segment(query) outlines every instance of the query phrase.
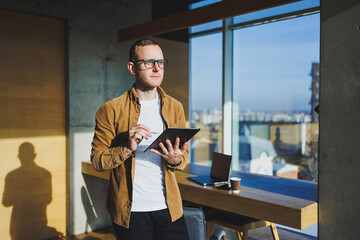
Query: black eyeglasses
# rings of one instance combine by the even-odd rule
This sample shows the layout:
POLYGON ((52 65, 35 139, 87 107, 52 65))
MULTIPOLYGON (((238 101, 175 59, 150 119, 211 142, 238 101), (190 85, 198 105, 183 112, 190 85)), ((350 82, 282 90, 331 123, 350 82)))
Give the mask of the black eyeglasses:
POLYGON ((156 62, 158 64, 159 68, 164 69, 168 64, 168 60, 164 59, 154 60, 156 59, 144 59, 140 60, 132 61, 135 63, 139 62, 143 62, 145 67, 145 68, 150 69, 154 68, 156 62))

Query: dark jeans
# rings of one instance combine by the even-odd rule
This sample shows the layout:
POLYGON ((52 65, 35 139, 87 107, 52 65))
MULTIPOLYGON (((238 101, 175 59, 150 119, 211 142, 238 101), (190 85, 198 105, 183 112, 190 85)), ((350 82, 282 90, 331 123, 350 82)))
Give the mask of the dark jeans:
POLYGON ((130 224, 129 229, 125 228, 113 223, 115 233, 118 240, 189 240, 188 232, 185 221, 183 216, 179 219, 171 223, 171 218, 168 209, 163 210, 148 212, 132 212, 130 218, 130 224))

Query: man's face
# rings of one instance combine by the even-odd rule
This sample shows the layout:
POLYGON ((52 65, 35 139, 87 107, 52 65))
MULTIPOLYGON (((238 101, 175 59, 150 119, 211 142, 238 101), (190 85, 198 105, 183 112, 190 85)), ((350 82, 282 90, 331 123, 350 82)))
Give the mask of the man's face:
MULTIPOLYGON (((162 82, 164 74, 164 69, 159 67, 157 62, 153 68, 145 68, 144 62, 140 62, 132 63, 130 62, 128 65, 129 71, 136 77, 136 81, 137 87, 148 88, 152 88, 160 86, 162 82)), ((164 58, 161 48, 157 45, 148 45, 144 46, 137 46, 136 51, 137 60, 150 59, 158 60, 164 58)))

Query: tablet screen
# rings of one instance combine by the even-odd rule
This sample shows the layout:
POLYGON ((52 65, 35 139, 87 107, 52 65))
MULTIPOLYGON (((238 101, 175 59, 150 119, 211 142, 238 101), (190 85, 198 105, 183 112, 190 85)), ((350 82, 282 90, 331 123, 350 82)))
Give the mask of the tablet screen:
POLYGON ((148 148, 146 148, 144 152, 152 148, 160 150, 159 143, 161 142, 166 146, 165 142, 168 138, 171 142, 173 146, 177 137, 180 139, 180 146, 181 146, 186 142, 190 140, 200 129, 201 128, 175 128, 169 127, 157 138, 150 144, 148 148))

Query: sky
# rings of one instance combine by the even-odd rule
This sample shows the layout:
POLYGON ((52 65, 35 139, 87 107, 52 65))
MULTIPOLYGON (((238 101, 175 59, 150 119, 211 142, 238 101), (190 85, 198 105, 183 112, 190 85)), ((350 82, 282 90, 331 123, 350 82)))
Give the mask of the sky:
MULTIPOLYGON (((233 38, 233 95, 234 103, 238 105, 240 111, 248 110, 267 112, 310 112, 311 105, 309 103, 311 95, 311 78, 310 74, 312 63, 319 62, 320 18, 320 13, 302 17, 235 30, 233 38)), ((221 32, 204 36, 191 38, 190 45, 191 102, 193 111, 215 108, 221 109, 222 102, 222 37, 221 32)))

